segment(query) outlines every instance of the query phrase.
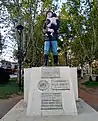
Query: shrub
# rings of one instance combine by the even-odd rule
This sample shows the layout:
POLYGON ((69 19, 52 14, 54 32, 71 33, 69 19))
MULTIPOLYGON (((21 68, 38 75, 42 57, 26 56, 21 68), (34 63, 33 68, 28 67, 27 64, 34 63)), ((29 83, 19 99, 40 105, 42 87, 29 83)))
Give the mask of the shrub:
POLYGON ((9 73, 3 68, 0 68, 0 84, 5 84, 9 82, 10 77, 9 73))
POLYGON ((96 76, 96 82, 98 82, 98 76, 96 76))
POLYGON ((89 78, 89 81, 93 81, 91 75, 89 78))

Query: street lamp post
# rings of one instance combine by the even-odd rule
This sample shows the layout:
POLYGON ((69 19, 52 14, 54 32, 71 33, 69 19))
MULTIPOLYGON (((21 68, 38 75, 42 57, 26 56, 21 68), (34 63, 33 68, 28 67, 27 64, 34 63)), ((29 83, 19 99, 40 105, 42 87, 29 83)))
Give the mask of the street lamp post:
POLYGON ((21 25, 19 25, 16 27, 19 35, 19 39, 18 48, 19 55, 18 59, 19 67, 19 87, 21 91, 21 83, 22 85, 21 79, 21 75, 22 61, 22 34, 23 26, 21 25))

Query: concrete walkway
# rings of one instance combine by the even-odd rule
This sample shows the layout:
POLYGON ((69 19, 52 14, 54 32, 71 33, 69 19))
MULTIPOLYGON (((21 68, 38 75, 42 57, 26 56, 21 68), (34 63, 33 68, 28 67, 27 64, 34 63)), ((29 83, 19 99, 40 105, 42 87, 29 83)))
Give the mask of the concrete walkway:
POLYGON ((0 119, 13 107, 24 97, 22 96, 17 96, 9 99, 5 99, 7 100, 0 99, 0 119))
POLYGON ((98 113, 94 110, 82 100, 80 98, 78 102, 77 101, 78 105, 78 108, 77 106, 78 111, 78 115, 70 115, 72 116, 68 115, 67 116, 65 115, 60 115, 62 116, 57 115, 51 116, 47 115, 49 116, 26 116, 26 111, 27 109, 25 104, 23 100, 21 100, 17 105, 16 104, 14 108, 12 108, 12 110, 7 113, 1 120, 2 121, 98 121, 98 113))
MULTIPOLYGON (((24 97, 22 96, 15 96, 12 98, 4 100, 0 99, 0 118, 2 118, 13 106, 14 108, 14 104, 15 105, 24 97)), ((93 95, 81 89, 79 89, 79 97, 80 97, 84 100, 90 105, 97 111, 98 111, 98 96, 97 95, 93 95)))

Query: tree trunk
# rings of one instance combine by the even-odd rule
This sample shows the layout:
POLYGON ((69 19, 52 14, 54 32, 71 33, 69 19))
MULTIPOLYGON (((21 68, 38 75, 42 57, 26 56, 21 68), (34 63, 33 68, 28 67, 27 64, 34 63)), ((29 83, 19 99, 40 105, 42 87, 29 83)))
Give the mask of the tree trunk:
POLYGON ((92 81, 92 63, 90 61, 89 66, 89 81, 92 81))
POLYGON ((32 58, 32 60, 31 65, 34 66, 36 61, 36 51, 34 39, 34 25, 36 14, 38 2, 38 0, 35 0, 34 3, 33 17, 32 19, 32 8, 30 4, 30 9, 31 23, 31 34, 32 46, 33 50, 32 48, 33 52, 32 55, 33 53, 32 58))
POLYGON ((64 55, 65 53, 65 65, 68 66, 68 62, 67 55, 67 51, 65 51, 64 55))
POLYGON ((81 67, 81 79, 83 79, 83 67, 81 67))

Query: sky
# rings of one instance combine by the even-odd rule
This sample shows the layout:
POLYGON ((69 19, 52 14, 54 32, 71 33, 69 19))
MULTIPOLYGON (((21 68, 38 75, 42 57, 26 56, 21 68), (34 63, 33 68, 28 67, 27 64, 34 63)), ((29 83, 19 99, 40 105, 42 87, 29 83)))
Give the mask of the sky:
MULTIPOLYGON (((6 49, 3 49, 2 57, 0 54, 0 60, 3 59, 7 60, 8 61, 14 62, 15 61, 13 57, 13 51, 16 46, 14 45, 16 45, 15 41, 12 41, 9 37, 9 36, 12 37, 7 33, 12 31, 11 30, 12 25, 10 24, 7 30, 5 29, 7 28, 2 28, 4 29, 0 28, 1 35, 5 37, 6 35, 5 41, 6 45, 5 43, 6 47, 6 49), (5 30, 6 30, 6 31, 5 32, 5 30)), ((66 2, 66 0, 59 0, 57 4, 59 4, 61 6, 63 2, 66 2)), ((3 24, 1 24, 3 22, 0 22, 0 27, 1 26, 3 26, 3 24)), ((7 10, 6 13, 7 15, 7 10)), ((1 11, 0 14, 1 16, 1 11)), ((1 18, 1 17, 0 16, 0 18, 1 18)))

